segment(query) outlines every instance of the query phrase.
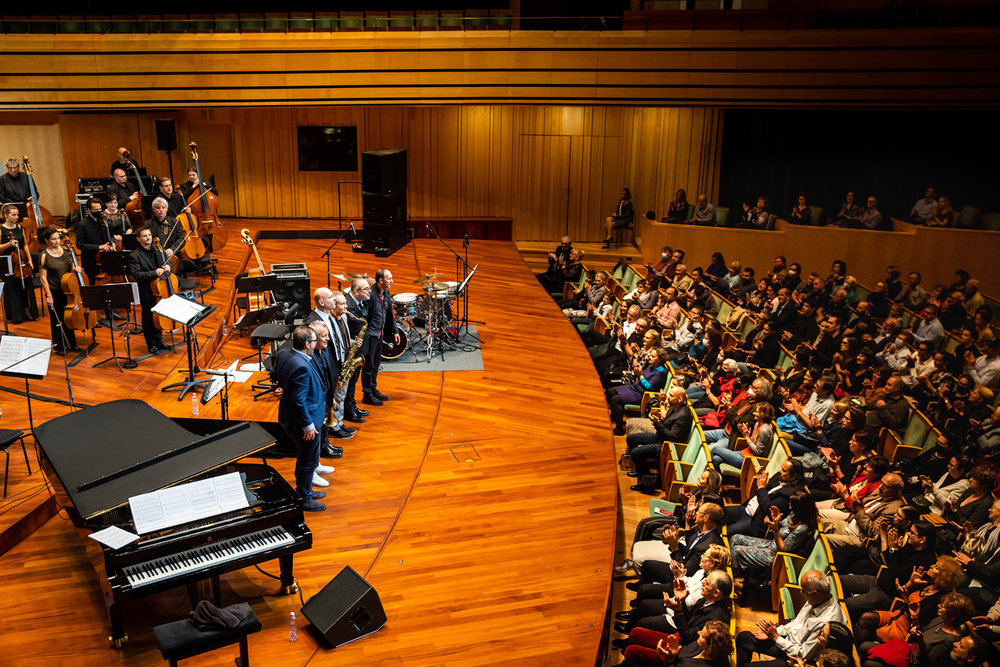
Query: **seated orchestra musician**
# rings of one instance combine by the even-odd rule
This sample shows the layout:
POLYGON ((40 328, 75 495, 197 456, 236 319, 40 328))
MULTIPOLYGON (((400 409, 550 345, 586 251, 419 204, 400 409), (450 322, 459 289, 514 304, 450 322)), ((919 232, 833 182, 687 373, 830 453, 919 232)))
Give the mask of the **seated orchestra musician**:
POLYGON ((114 194, 117 198, 123 210, 128 202, 141 197, 141 193, 136 185, 128 180, 126 168, 115 168, 113 175, 115 181, 107 186, 106 191, 107 195, 114 194))

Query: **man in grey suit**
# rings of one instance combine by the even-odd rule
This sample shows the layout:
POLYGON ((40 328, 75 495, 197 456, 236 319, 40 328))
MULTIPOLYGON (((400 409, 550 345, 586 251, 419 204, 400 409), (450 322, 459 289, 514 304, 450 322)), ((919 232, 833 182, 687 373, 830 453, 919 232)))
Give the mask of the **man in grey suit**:
MULTIPOLYGON (((357 278, 352 281, 350 294, 346 294, 347 310, 355 318, 349 318, 348 325, 351 341, 359 334, 364 322, 368 320, 371 289, 366 278, 357 278)), ((369 412, 358 407, 356 400, 356 387, 359 377, 363 373, 363 368, 359 368, 352 375, 348 385, 345 400, 345 420, 356 423, 363 423, 369 412)), ((367 336, 362 339, 360 352, 363 357, 367 356, 369 344, 367 336)))

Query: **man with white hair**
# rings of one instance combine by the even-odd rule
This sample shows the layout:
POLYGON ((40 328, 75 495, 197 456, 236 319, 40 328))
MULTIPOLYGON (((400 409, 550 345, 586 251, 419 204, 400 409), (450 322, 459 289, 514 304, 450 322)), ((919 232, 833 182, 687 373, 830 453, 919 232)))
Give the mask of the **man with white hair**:
MULTIPOLYGON (((368 320, 371 289, 366 278, 357 278, 352 281, 350 293, 345 295, 347 311, 355 318, 346 318, 351 341, 360 333, 364 321, 368 320)), ((344 419, 349 422, 363 423, 369 412, 358 407, 356 400, 356 386, 362 370, 358 368, 351 377, 345 397, 345 410, 344 419)), ((363 356, 367 355, 369 342, 367 337, 363 337, 359 353, 363 356)))
MULTIPOLYGON (((17 203, 21 220, 25 220, 27 216, 27 207, 26 203, 31 199, 31 192, 26 175, 20 173, 20 164, 17 159, 11 158, 5 161, 6 173, 0 176, 0 203, 17 203)), ((36 182, 36 195, 38 191, 36 182)))
POLYGON ((817 570, 811 570, 800 576, 801 588, 807 602, 793 620, 779 627, 769 620, 759 618, 756 631, 742 631, 736 638, 736 666, 742 667, 750 663, 753 652, 758 652, 765 663, 770 658, 783 661, 792 658, 804 658, 816 646, 820 632, 827 623, 838 622, 847 625, 848 621, 837 599, 832 596, 830 580, 825 574, 817 570))
MULTIPOLYGON (((152 216, 146 224, 152 231, 154 238, 158 238, 168 259, 179 252, 186 242, 185 233, 176 219, 169 214, 169 206, 167 200, 159 196, 154 199, 151 206, 152 216)), ((183 270, 193 270, 193 263, 188 260, 183 261, 192 265, 192 269, 183 270)))

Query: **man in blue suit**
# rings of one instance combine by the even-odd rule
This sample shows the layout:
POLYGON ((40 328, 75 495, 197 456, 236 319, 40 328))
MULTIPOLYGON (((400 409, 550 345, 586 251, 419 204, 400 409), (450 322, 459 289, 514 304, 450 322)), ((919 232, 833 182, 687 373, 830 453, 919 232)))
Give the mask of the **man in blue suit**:
POLYGON ((302 508, 306 511, 322 511, 327 508, 316 500, 325 497, 325 493, 312 490, 313 475, 319 463, 320 453, 319 429, 324 422, 326 401, 326 394, 321 376, 310 358, 317 341, 317 333, 306 325, 294 328, 292 335, 293 349, 279 352, 271 373, 282 390, 277 420, 295 444, 297 452, 295 472, 296 489, 305 500, 302 508))

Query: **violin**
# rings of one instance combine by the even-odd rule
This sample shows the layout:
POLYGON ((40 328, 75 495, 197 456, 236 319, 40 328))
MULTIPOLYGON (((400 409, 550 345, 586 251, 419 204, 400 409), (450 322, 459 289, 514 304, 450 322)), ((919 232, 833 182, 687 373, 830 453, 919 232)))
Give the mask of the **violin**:
POLYGON ((211 237, 212 251, 219 251, 225 246, 228 240, 228 229, 218 216, 218 198, 205 186, 200 169, 196 143, 192 141, 189 145, 199 182, 199 187, 188 196, 187 203, 198 220, 199 224, 199 234, 211 237))
MULTIPOLYGON (((155 280, 158 300, 168 298, 176 293, 179 288, 179 282, 177 276, 171 271, 171 262, 167 260, 164 250, 158 237, 153 239, 153 245, 158 252, 162 263, 162 268, 166 269, 167 273, 163 276, 159 277, 155 280)), ((172 330, 176 327, 176 323, 168 318, 158 314, 154 314, 154 324, 162 331, 168 331, 172 330)))
MULTIPOLYGON (((124 208, 122 209, 122 202, 119 202, 120 211, 124 210, 133 228, 140 228, 147 218, 146 214, 142 210, 142 204, 143 198, 148 196, 142 179, 134 162, 130 161, 130 152, 126 150, 123 156, 126 160, 133 173, 136 178, 142 196, 124 203, 124 208)), ((120 244, 117 251, 121 251, 120 244)))
POLYGON ((23 168, 28 181, 31 197, 26 219, 21 222, 24 229, 26 242, 29 252, 40 252, 41 244, 37 237, 37 230, 45 226, 54 226, 52 215, 48 210, 38 204, 38 196, 36 187, 34 182, 32 169, 27 156, 22 156, 23 168))
POLYGON ((24 248, 12 234, 12 239, 14 251, 11 255, 11 259, 13 267, 13 275, 22 280, 22 286, 24 282, 31 279, 34 273, 34 269, 29 252, 24 248))
POLYGON ((96 326, 98 317, 97 312, 83 306, 80 288, 89 284, 86 277, 82 272, 76 271, 79 267, 74 250, 67 240, 63 247, 65 252, 68 252, 72 260, 73 270, 66 273, 61 277, 61 286, 66 298, 66 306, 63 313, 63 322, 69 328, 76 331, 90 330, 96 326))

